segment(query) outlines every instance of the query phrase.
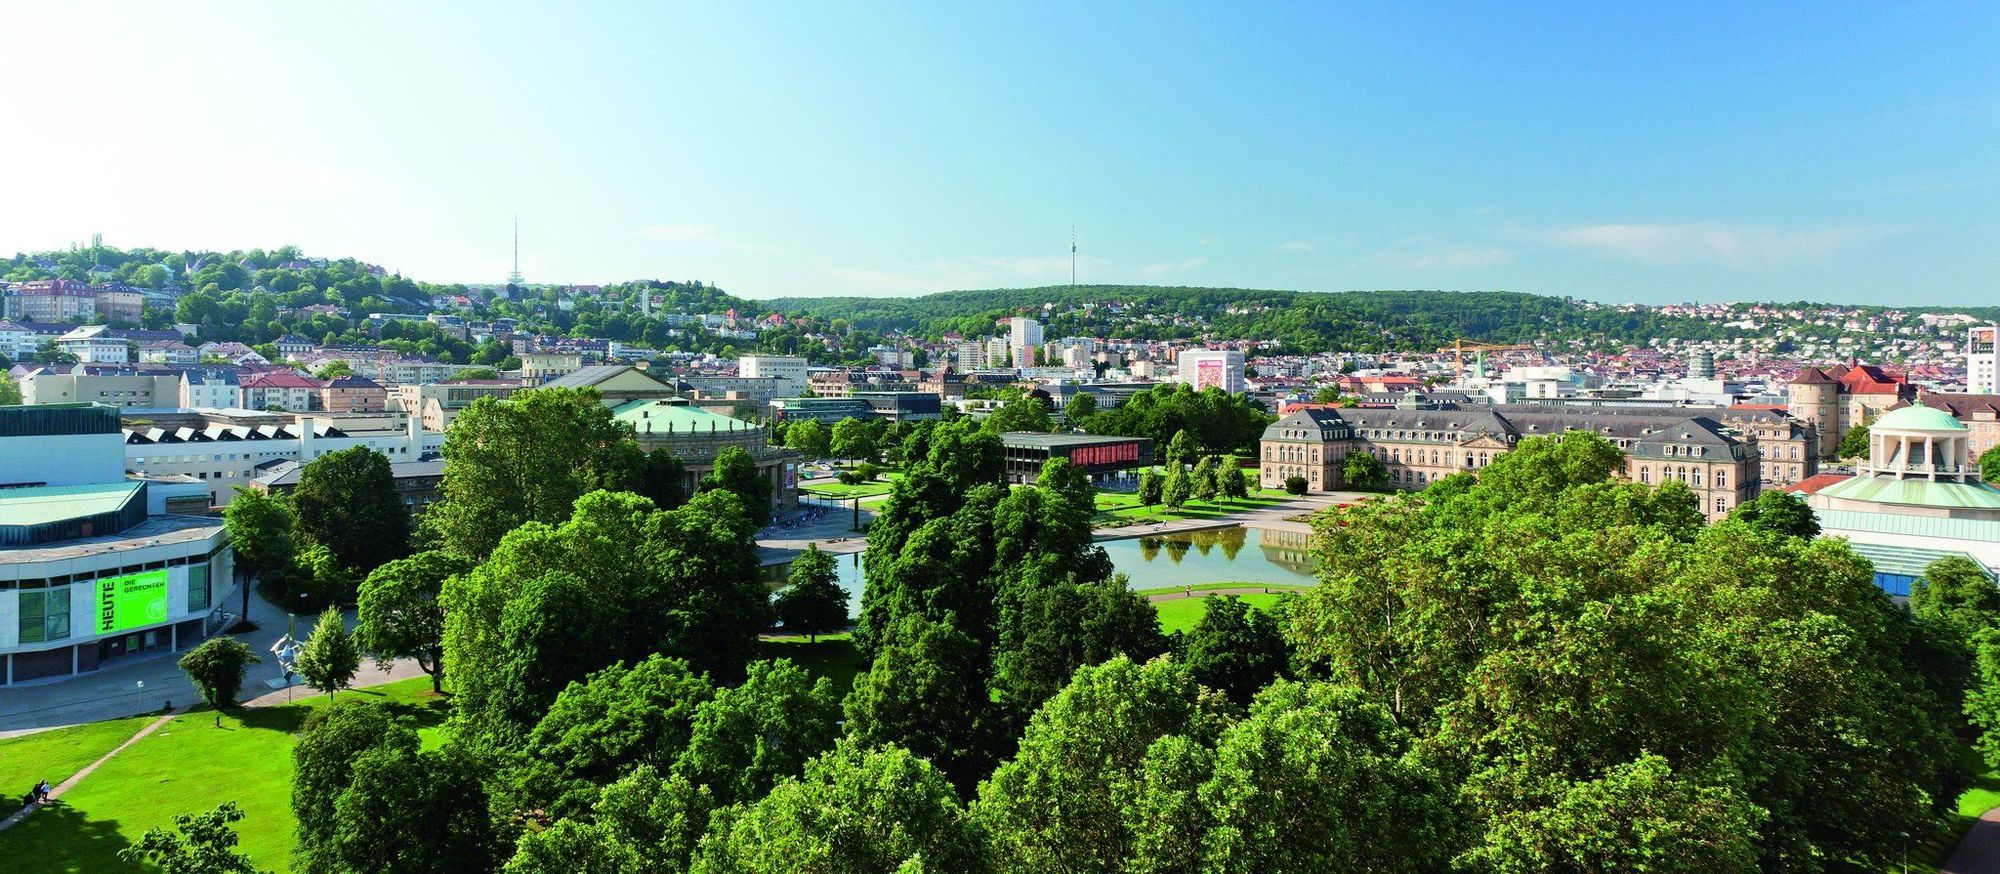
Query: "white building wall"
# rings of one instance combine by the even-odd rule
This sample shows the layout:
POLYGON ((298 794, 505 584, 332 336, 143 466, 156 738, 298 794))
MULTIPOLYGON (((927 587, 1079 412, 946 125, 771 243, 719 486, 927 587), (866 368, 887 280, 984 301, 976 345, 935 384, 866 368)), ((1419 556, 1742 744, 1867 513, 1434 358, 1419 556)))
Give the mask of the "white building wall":
POLYGON ((122 434, 31 436, 0 438, 0 486, 30 483, 40 483, 56 486, 117 482, 124 480, 122 434))

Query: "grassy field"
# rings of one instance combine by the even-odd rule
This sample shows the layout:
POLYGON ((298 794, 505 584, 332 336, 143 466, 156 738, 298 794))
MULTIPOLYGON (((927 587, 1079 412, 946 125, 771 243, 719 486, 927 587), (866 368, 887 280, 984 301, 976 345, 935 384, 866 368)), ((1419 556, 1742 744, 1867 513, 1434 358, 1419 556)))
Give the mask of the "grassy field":
MULTIPOLYGON (((1219 595, 1199 598, 1186 598, 1156 602, 1154 605, 1164 632, 1170 634, 1176 631, 1189 632, 1197 625, 1206 611, 1209 598, 1219 595)), ((1249 606, 1260 609, 1267 608, 1275 604, 1282 595, 1253 593, 1239 596, 1249 606)))
POLYGON ((844 697, 859 670, 859 656, 849 635, 845 633, 821 635, 816 642, 809 642, 805 636, 768 638, 760 641, 758 657, 764 659, 789 659, 812 674, 831 678, 838 693, 844 697))
POLYGON ((1098 527, 1113 527, 1132 524, 1189 519, 1202 520, 1222 519, 1236 514, 1281 505, 1293 497, 1281 490, 1259 489, 1251 492, 1246 499, 1239 501, 1222 500, 1215 502, 1191 501, 1176 512, 1168 510, 1164 505, 1146 506, 1140 504, 1137 493, 1099 492, 1096 504, 1098 512, 1094 522, 1098 527))
POLYGON ((118 746, 155 718, 149 715, 91 723, 37 733, 0 741, 0 812, 12 812, 14 805, 9 799, 17 799, 25 795, 31 786, 45 778, 53 787, 118 746))
MULTIPOLYGON (((206 811, 225 801, 236 801, 246 814, 238 826, 242 848, 261 870, 288 871, 295 823, 290 810, 291 754, 296 732, 311 709, 326 706, 326 695, 305 694, 297 704, 251 709, 223 717, 218 728, 210 711, 197 711, 178 717, 105 764, 56 802, 0 836, 0 870, 30 870, 38 872, 93 872, 145 870, 118 860, 117 854, 153 826, 167 825, 176 813, 206 811)), ((446 706, 431 691, 426 677, 341 693, 342 697, 362 697, 386 702, 418 724, 427 747, 438 744, 446 706)), ((0 760, 25 750, 24 756, 52 756, 48 749, 62 746, 36 735, 0 742, 0 760)), ((133 726, 127 737, 143 723, 116 720, 133 726)), ((91 730, 102 723, 65 731, 91 730)))

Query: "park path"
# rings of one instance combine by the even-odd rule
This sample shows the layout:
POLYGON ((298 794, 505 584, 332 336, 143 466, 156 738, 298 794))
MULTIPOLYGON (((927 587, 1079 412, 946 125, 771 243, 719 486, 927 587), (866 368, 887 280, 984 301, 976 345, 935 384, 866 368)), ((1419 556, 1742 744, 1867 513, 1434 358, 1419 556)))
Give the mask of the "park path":
MULTIPOLYGON (((99 767, 140 740, 146 737, 186 710, 183 706, 169 711, 146 725, 118 746, 52 788, 49 797, 51 801, 60 797, 99 767)), ((0 821, 0 832, 9 829, 49 802, 26 806, 0 821)))
MULTIPOLYGON (((1256 594, 1270 594, 1272 587, 1247 586, 1232 588, 1197 590, 1191 592, 1177 589, 1154 593, 1141 590, 1149 602, 1162 602, 1214 596, 1238 596, 1256 594)), ((1292 592, 1291 588, 1281 588, 1279 592, 1292 592)))
POLYGON ((2000 806, 1984 813, 1962 839, 1940 868, 1941 874, 2000 874, 2000 806))

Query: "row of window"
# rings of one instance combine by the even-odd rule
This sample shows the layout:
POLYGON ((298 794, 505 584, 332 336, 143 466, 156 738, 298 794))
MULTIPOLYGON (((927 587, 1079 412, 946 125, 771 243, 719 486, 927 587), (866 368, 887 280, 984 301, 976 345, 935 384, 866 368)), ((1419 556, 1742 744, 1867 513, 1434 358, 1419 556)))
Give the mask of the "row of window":
MULTIPOLYGON (((23 644, 42 643, 66 639, 71 635, 72 589, 66 586, 21 591, 18 596, 18 641, 23 644)), ((212 589, 209 564, 199 564, 188 567, 188 612, 206 610, 211 605, 212 589)))

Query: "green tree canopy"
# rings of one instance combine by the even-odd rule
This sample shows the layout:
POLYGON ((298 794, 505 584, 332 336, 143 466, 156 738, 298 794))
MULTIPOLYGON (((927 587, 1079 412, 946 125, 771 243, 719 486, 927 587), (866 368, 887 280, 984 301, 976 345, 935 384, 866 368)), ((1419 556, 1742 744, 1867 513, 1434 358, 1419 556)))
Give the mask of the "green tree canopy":
POLYGON ((1212 596, 1205 599, 1203 616, 1182 643, 1182 658, 1198 683, 1222 693, 1239 706, 1247 706, 1260 689, 1286 673, 1289 660, 1289 649, 1277 620, 1270 612, 1254 609, 1235 596, 1212 596))
POLYGON ((235 802, 226 802, 213 810, 200 814, 178 814, 173 817, 173 831, 158 827, 150 828, 137 843, 120 851, 119 856, 124 861, 155 866, 164 874, 253 874, 257 870, 248 856, 237 851, 239 838, 231 824, 243 819, 243 813, 235 802))
POLYGON ((814 642, 818 634, 836 631, 848 625, 849 592, 838 585, 838 574, 833 556, 818 549, 817 544, 808 544, 806 549, 793 560, 788 571, 788 584, 774 599, 774 610, 787 632, 804 633, 814 642))
POLYGON ((675 770, 696 786, 705 786, 721 804, 748 803, 766 794, 779 780, 800 774, 808 760, 834 746, 841 705, 828 678, 815 678, 788 660, 752 662, 746 679, 740 686, 718 690, 713 698, 702 703, 696 712, 689 743, 675 770))
POLYGON ((521 391, 506 399, 479 398, 455 419, 444 446, 443 500, 427 509, 424 520, 448 549, 478 560, 490 554, 504 535, 530 520, 556 525, 568 518, 577 499, 596 489, 627 489, 636 487, 643 459, 627 428, 613 419, 594 389, 541 389, 521 391))
POLYGON ((907 615, 890 628, 872 666, 857 678, 844 704, 848 738, 867 747, 900 746, 933 763, 962 790, 970 790, 992 765, 992 730, 988 654, 979 642, 955 628, 948 618, 938 621, 922 615, 907 615))
POLYGON ((444 674, 443 609, 439 599, 446 579, 470 571, 474 564, 460 555, 435 549, 378 566, 359 587, 356 634, 356 644, 385 667, 397 658, 412 658, 432 680, 433 690, 441 693, 444 674))
POLYGON ((701 480, 699 488, 703 491, 720 489, 734 493, 751 515, 752 520, 760 526, 769 520, 772 501, 772 486, 768 478, 758 468, 756 463, 747 450, 737 446, 728 446, 716 453, 711 472, 701 480))
POLYGON ((323 613, 297 658, 295 669, 306 684, 330 695, 350 684, 359 669, 361 654, 346 626, 344 618, 338 608, 329 606, 323 613))
POLYGON ((209 639, 185 653, 179 660, 179 666, 201 694, 205 703, 217 711, 234 708, 248 666, 261 661, 248 646, 232 637, 218 636, 209 639))

